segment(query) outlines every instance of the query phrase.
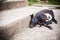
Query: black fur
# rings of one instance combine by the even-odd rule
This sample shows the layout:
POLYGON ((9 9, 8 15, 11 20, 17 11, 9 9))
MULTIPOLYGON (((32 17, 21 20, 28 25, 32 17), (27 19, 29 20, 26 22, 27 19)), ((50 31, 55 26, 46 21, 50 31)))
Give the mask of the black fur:
POLYGON ((38 24, 39 24, 41 28, 42 25, 50 29, 52 29, 52 27, 47 25, 52 24, 52 22, 56 23, 57 25, 57 22, 54 17, 54 14, 52 10, 51 10, 46 9, 42 10, 38 12, 37 13, 34 18, 33 13, 31 16, 30 25, 29 26, 30 28, 34 27, 38 24), (47 22, 44 21, 47 19, 45 15, 44 14, 44 13, 48 13, 52 16, 52 20, 51 20, 47 22), (31 25, 32 25, 32 26, 31 27, 31 25))

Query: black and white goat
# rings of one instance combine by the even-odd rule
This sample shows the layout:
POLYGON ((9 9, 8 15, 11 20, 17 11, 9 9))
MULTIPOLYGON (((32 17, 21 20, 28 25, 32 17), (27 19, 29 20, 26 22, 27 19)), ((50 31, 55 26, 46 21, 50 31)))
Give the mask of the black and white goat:
POLYGON ((36 13, 35 18, 32 13, 31 18, 29 27, 31 28, 34 27, 38 24, 41 26, 39 27, 44 26, 48 28, 51 29, 53 28, 50 26, 48 25, 53 23, 51 22, 53 22, 57 24, 57 21, 55 20, 53 11, 48 9, 43 9, 45 10, 42 10, 36 13))

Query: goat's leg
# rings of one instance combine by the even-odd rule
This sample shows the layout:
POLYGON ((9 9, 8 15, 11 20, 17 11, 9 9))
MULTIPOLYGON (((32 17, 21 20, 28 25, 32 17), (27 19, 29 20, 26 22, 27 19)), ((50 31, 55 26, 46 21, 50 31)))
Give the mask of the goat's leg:
POLYGON ((38 23, 40 26, 39 27, 43 26, 42 25, 42 23, 38 22, 38 23))
POLYGON ((50 9, 50 13, 52 17, 52 21, 57 24, 57 20, 55 20, 53 11, 51 10, 50 9))
POLYGON ((44 26, 52 30, 53 28, 50 26, 47 25, 49 24, 44 23, 44 26))
POLYGON ((53 22, 57 24, 57 21, 54 19, 52 19, 53 22))

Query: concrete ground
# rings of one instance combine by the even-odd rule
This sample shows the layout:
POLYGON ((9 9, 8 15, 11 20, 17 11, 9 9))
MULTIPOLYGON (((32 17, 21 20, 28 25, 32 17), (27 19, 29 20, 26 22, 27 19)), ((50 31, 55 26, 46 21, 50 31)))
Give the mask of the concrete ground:
POLYGON ((42 26, 42 27, 37 26, 33 28, 29 28, 28 26, 28 28, 24 28, 21 32, 18 33, 14 36, 12 36, 14 37, 9 40, 60 40, 60 10, 56 9, 53 9, 55 16, 55 17, 58 22, 58 24, 53 23, 51 26, 53 27, 53 30, 51 30, 47 28, 42 26))
MULTIPOLYGON (((58 22, 58 24, 56 24, 54 23, 51 25, 53 27, 53 30, 51 30, 43 26, 42 27, 39 27, 39 25, 33 28, 29 28, 29 26, 25 28, 24 28, 22 30, 17 33, 15 33, 15 35, 12 34, 17 31, 16 30, 18 30, 21 29, 21 27, 23 27, 24 26, 25 27, 27 25, 25 22, 25 21, 28 23, 28 21, 25 20, 22 20, 23 22, 21 24, 18 23, 19 27, 17 26, 17 24, 12 26, 12 25, 10 29, 8 28, 9 26, 7 26, 7 30, 6 31, 4 30, 5 32, 3 32, 5 34, 5 32, 7 32, 7 36, 8 34, 10 35, 9 33, 11 33, 13 36, 10 38, 10 40, 60 40, 60 10, 59 9, 52 9, 55 15, 55 17, 58 22), (23 26, 21 26, 23 24, 23 26), (16 26, 14 27, 14 26, 16 26), (16 27, 17 27, 17 28, 16 27), (14 28, 15 28, 15 29, 14 28), (14 29, 14 30, 13 29, 14 29), (10 30, 10 31, 9 31, 10 30)), ((29 16, 31 13, 35 13, 38 12, 39 10, 44 9, 44 7, 43 8, 39 8, 39 7, 37 8, 36 7, 28 7, 29 9, 26 9, 27 7, 25 9, 24 8, 22 9, 21 10, 18 8, 18 9, 11 10, 10 11, 9 10, 8 11, 7 10, 3 12, 0 12, 1 14, 0 14, 0 18, 1 20, 0 20, 0 25, 2 27, 3 26, 5 27, 5 25, 10 24, 12 22, 17 20, 19 20, 28 15, 29 16), (26 12, 25 14, 24 12, 26 12), (24 13, 24 15, 22 13, 24 13), (26 14, 29 13, 29 14, 26 14), (25 10, 23 11, 23 10, 25 10), (27 11, 29 11, 27 12, 27 11), (21 12, 19 13, 19 12, 21 12), (5 14, 5 13, 7 13, 5 14), (11 14, 11 13, 13 13, 11 14), (18 13, 16 14, 16 13, 18 13), (22 15, 23 15, 23 16, 22 15)), ((5 37, 6 37, 6 34, 5 37)))

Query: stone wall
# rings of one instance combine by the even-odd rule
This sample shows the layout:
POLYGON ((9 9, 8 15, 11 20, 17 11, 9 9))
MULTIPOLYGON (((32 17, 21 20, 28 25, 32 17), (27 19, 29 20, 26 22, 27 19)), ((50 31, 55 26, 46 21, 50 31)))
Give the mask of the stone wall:
POLYGON ((18 1, 20 0, 11 1, 5 0, 7 1, 3 0, 5 1, 0 1, 0 10, 4 10, 16 8, 21 7, 27 6, 28 5, 28 1, 26 0, 22 0, 18 1))

